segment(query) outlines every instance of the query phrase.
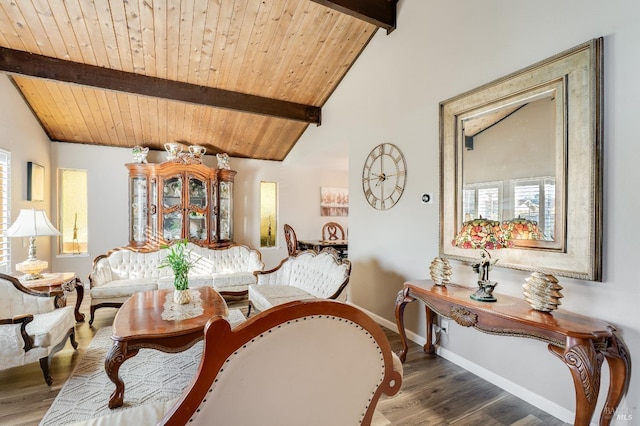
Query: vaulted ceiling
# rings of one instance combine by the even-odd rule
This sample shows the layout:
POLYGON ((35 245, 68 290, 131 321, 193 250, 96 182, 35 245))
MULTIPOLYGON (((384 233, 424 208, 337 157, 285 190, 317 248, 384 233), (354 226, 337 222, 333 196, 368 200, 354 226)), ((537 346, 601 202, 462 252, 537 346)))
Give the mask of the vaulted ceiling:
POLYGON ((395 29, 396 0, 20 0, 0 0, 0 71, 8 74, 32 110, 51 140, 120 147, 144 146, 162 151, 165 143, 176 141, 189 145, 204 145, 209 153, 225 152, 234 157, 283 160, 309 125, 321 125, 322 107, 379 28, 383 28, 389 33, 395 29))

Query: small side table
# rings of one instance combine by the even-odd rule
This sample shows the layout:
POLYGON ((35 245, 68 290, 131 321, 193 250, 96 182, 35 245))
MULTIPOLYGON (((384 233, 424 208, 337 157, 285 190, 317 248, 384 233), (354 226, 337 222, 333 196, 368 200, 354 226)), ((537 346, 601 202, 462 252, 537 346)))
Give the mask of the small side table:
POLYGON ((74 272, 65 272, 63 273, 45 273, 42 278, 34 280, 24 280, 19 278, 22 285, 31 290, 38 292, 45 292, 56 296, 56 306, 61 307, 66 305, 66 293, 71 292, 75 290, 77 295, 74 313, 77 322, 83 322, 86 316, 79 311, 84 295, 84 287, 81 281, 74 272))

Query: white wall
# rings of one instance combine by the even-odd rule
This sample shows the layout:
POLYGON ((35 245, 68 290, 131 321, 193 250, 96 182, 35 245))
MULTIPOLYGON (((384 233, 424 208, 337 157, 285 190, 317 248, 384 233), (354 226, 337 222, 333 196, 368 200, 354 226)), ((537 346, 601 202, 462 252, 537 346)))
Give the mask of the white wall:
MULTIPOLYGON (((402 0, 399 4, 398 29, 389 35, 379 31, 323 109, 323 126, 308 129, 301 141, 309 146, 337 138, 350 141, 350 237, 349 258, 353 262, 352 297, 355 303, 390 321, 394 321, 394 299, 406 279, 428 278, 428 263, 438 254, 439 204, 422 205, 418 196, 423 192, 438 193, 439 175, 439 102, 520 69, 596 37, 605 36, 605 72, 604 283, 560 279, 564 296, 561 309, 600 318, 615 324, 636 360, 640 351, 640 322, 637 315, 640 286, 636 264, 640 249, 635 233, 640 197, 629 189, 640 180, 640 145, 637 141, 637 103, 640 93, 640 56, 638 52, 640 3, 635 0, 602 1, 582 0, 519 2, 503 0, 432 2, 402 0), (383 141, 397 144, 407 156, 408 180, 404 196, 392 210, 382 212, 374 210, 359 196, 361 167, 368 150, 383 141)), ((453 325, 443 353, 569 422, 573 420, 574 390, 568 369, 540 341, 492 336, 453 325)), ((496 268, 491 277, 500 283, 496 291, 521 297, 521 285, 529 274, 496 268)), ((640 418, 640 373, 634 369, 628 394, 620 406, 640 418)), ((421 339, 425 334, 423 309, 416 302, 406 307, 406 324, 421 339)), ((472 286, 476 280, 471 268, 455 265, 454 281, 472 286)), ((599 406, 600 410, 609 379, 605 362, 599 406)))
MULTIPOLYGON (((16 219, 21 209, 32 209, 45 210, 51 220, 50 185, 53 176, 50 161, 50 145, 48 137, 41 128, 19 93, 6 75, 0 75, 0 127, 2 134, 0 141, 0 148, 11 153, 11 174, 12 182, 10 190, 11 196, 11 223, 16 219), (34 162, 45 167, 45 186, 44 201, 27 201, 27 162, 34 162)), ((15 264, 25 260, 28 255, 28 238, 12 238, 11 242, 12 270, 15 268, 15 264)), ((38 259, 49 261, 51 266, 51 254, 57 239, 45 237, 36 238, 37 255, 38 259)))

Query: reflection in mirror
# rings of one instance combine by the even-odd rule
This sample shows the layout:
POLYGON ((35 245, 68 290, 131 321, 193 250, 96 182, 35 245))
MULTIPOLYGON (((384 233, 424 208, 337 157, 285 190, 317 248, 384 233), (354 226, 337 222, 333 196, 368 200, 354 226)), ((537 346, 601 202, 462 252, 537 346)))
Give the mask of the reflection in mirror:
POLYGON ((525 98, 497 108, 481 109, 461 118, 462 168, 462 222, 477 218, 485 218, 502 222, 504 227, 515 227, 520 230, 526 225, 531 232, 520 232, 511 241, 511 245, 525 247, 560 247, 556 242, 556 211, 563 211, 563 194, 555 194, 562 189, 562 169, 558 170, 558 163, 564 156, 565 139, 563 133, 564 126, 562 114, 558 115, 558 110, 562 111, 562 87, 558 86, 539 94, 528 94, 525 98))
POLYGON ((602 52, 603 38, 595 39, 504 77, 440 103, 441 204, 440 231, 440 256, 469 263, 475 260, 475 252, 450 244, 467 220, 481 218, 500 221, 503 232, 510 240, 511 248, 500 250, 498 266, 597 281, 602 280, 602 52))

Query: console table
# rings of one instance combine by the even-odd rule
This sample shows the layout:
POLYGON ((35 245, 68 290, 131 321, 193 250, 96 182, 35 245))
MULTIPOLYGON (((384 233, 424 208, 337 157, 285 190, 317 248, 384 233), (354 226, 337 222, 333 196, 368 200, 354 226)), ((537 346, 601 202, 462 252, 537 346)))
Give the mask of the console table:
POLYGON ((446 317, 465 327, 472 327, 486 333, 533 338, 548 343, 549 350, 567 365, 573 378, 576 397, 576 409, 574 425, 589 425, 595 409, 599 392, 602 362, 606 358, 610 371, 610 383, 606 402, 600 417, 600 425, 609 425, 617 407, 629 387, 631 360, 627 347, 615 333, 615 328, 606 322, 561 310, 549 313, 533 310, 524 300, 504 295, 496 295, 499 301, 491 303, 474 301, 468 297, 475 289, 452 284, 439 287, 429 280, 415 280, 406 282, 397 297, 395 311, 397 324, 402 343, 402 350, 397 354, 403 363, 406 359, 408 347, 403 317, 406 304, 418 299, 424 303, 426 316, 426 337, 425 352, 434 354, 431 332, 435 315, 446 317))
POLYGON ((62 273, 46 273, 42 274, 42 278, 31 280, 23 280, 19 277, 21 284, 25 287, 38 292, 44 292, 56 296, 55 302, 57 307, 62 307, 66 306, 66 292, 71 292, 75 290, 77 295, 74 313, 77 322, 83 322, 85 318, 84 314, 80 312, 80 308, 84 295, 84 287, 80 279, 78 278, 76 273, 70 272, 62 273))

